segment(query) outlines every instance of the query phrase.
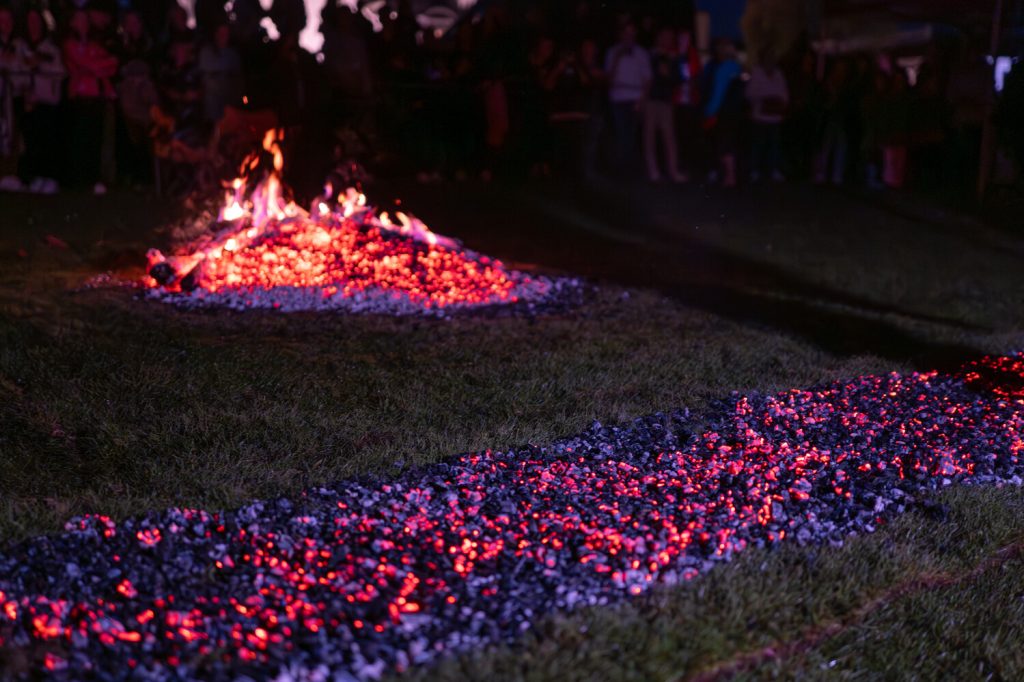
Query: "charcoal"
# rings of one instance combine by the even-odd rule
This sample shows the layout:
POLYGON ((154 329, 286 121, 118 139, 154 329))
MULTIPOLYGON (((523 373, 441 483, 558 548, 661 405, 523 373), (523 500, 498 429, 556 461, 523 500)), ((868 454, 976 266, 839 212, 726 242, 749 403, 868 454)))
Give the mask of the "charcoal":
POLYGON ((159 262, 152 266, 148 271, 149 276, 153 278, 159 286, 167 286, 173 283, 177 275, 173 267, 168 262, 159 262))

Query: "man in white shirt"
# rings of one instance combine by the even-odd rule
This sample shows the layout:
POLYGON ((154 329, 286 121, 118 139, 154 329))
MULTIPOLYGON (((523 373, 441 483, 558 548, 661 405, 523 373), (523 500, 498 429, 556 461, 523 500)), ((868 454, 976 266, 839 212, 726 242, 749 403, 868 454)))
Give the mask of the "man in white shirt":
POLYGON ((763 171, 776 181, 781 181, 783 177, 781 171, 781 128, 789 103, 789 93, 785 76, 771 58, 762 58, 761 62, 753 68, 746 90, 746 96, 750 104, 751 110, 753 145, 751 157, 751 179, 755 181, 759 180, 763 171))
POLYGON ((629 22, 622 29, 619 43, 610 48, 606 57, 605 65, 608 81, 611 115, 616 141, 616 166, 619 172, 625 173, 634 170, 638 156, 638 132, 641 107, 646 98, 652 75, 650 57, 646 50, 636 44, 636 27, 629 22))

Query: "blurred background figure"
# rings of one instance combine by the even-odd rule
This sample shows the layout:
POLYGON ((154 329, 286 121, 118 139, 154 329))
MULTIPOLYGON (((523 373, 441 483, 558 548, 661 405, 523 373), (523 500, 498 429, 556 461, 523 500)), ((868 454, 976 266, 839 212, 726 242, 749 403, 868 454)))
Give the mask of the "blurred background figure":
POLYGON ((648 92, 652 77, 650 57, 646 50, 637 45, 637 30, 634 24, 627 22, 621 30, 619 42, 608 50, 605 66, 608 82, 611 120, 615 141, 615 167, 619 174, 632 175, 636 165, 640 110, 648 92))
POLYGON ((211 36, 204 44, 199 53, 198 64, 203 94, 203 112, 207 122, 214 125, 222 119, 226 106, 241 103, 244 85, 241 60, 239 55, 230 43, 231 35, 228 23, 221 23, 212 29, 211 36))
MULTIPOLYGON (((8 7, 0 7, 0 160, 7 159, 9 164, 18 157, 18 128, 23 108, 23 97, 26 84, 25 44, 15 33, 15 18, 13 13, 8 7)), ((19 191, 23 188, 21 181, 14 172, 4 173, 0 181, 0 190, 9 191, 19 191)))
POLYGON ((850 66, 847 60, 843 59, 836 62, 829 71, 821 89, 821 118, 818 148, 815 156, 814 173, 815 184, 823 184, 828 181, 837 186, 843 184, 845 179, 849 145, 849 131, 851 127, 851 118, 856 115, 857 104, 850 76, 850 66))
POLYGON ((676 183, 686 182, 687 178, 679 169, 675 103, 678 89, 682 82, 682 70, 681 59, 677 51, 674 31, 670 28, 663 28, 657 32, 651 56, 651 78, 648 97, 644 109, 644 153, 648 176, 650 182, 659 182, 662 176, 659 168, 657 144, 659 137, 662 144, 666 176, 676 183))
POLYGON ((42 14, 34 9, 27 13, 25 23, 26 30, 24 62, 30 81, 24 97, 24 111, 21 128, 25 149, 19 167, 19 175, 31 191, 51 194, 58 190, 57 178, 61 172, 62 157, 59 131, 60 127, 60 106, 62 98, 65 70, 60 50, 51 38, 42 14))
POLYGON ((75 183, 82 186, 92 186, 95 194, 105 194, 106 186, 100 181, 101 163, 106 106, 116 95, 112 81, 118 70, 118 59, 102 45, 95 34, 88 13, 78 9, 72 15, 69 26, 69 34, 63 45, 63 55, 68 74, 67 92, 72 120, 71 133, 71 175, 75 183))
POLYGON ((706 93, 703 128, 711 135, 714 152, 719 168, 712 171, 712 180, 717 178, 717 171, 721 172, 721 185, 729 189, 737 185, 737 154, 739 130, 743 112, 742 69, 736 58, 736 46, 730 39, 720 38, 715 42, 713 59, 705 68, 702 78, 702 92, 706 93))
POLYGON ((751 181, 758 182, 763 174, 776 182, 784 179, 781 168, 782 159, 781 138, 781 129, 789 104, 789 94, 786 77, 771 55, 765 54, 751 72, 746 91, 746 96, 749 102, 752 125, 751 170, 751 181))

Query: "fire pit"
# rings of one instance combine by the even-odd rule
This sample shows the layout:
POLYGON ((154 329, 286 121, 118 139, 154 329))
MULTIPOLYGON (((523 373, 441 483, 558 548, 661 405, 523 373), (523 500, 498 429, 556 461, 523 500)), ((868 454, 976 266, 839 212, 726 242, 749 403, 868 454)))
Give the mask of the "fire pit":
POLYGON ((173 257, 150 249, 145 283, 150 297, 188 307, 221 306, 238 309, 269 308, 285 311, 334 310, 404 315, 409 314, 444 315, 455 311, 505 307, 531 307, 554 300, 579 285, 574 281, 529 275, 506 268, 501 262, 463 248, 457 241, 435 234, 423 222, 402 212, 379 212, 369 205, 364 194, 353 187, 337 194, 329 185, 308 211, 293 202, 281 176, 284 163, 280 134, 272 130, 263 137, 263 153, 252 154, 243 164, 240 176, 231 183, 210 233, 173 257))

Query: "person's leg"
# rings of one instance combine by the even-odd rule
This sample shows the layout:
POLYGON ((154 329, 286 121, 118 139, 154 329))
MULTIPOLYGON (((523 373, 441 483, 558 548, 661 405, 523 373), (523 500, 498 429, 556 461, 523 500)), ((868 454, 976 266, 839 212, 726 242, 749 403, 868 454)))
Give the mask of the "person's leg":
POLYGON ((837 130, 833 152, 832 167, 832 175, 831 180, 833 184, 838 185, 843 184, 846 170, 848 141, 845 131, 837 130))
POLYGON ((23 153, 18 162, 18 174, 23 183, 32 183, 35 178, 39 177, 39 161, 41 153, 40 146, 41 139, 39 114, 38 109, 33 108, 22 115, 21 122, 21 130, 24 147, 23 153))
POLYGON ((625 151, 623 169, 627 176, 632 177, 638 166, 640 122, 640 113, 636 102, 625 103, 624 109, 625 123, 625 151))
POLYGON ((771 124, 767 126, 767 140, 769 167, 769 172, 773 180, 777 181, 783 179, 782 170, 781 124, 771 124))
POLYGON ((663 134, 666 162, 669 175, 674 182, 681 182, 687 180, 680 170, 678 159, 678 146, 675 127, 675 107, 670 103, 664 103, 661 114, 661 125, 663 134))
POLYGON ((601 139, 605 128, 605 118, 602 111, 596 110, 591 112, 585 124, 585 134, 583 153, 583 172, 585 177, 593 177, 597 171, 601 139))
POLYGON ((766 126, 758 121, 752 124, 751 135, 752 139, 751 150, 751 157, 750 161, 751 167, 751 180, 757 182, 760 178, 763 170, 765 147, 766 126))
POLYGON ((645 104, 643 114, 643 148, 648 178, 652 182, 660 179, 660 175, 656 150, 656 138, 659 131, 660 120, 657 102, 650 101, 645 104))
POLYGON ((611 119, 615 150, 614 157, 617 173, 621 173, 625 162, 625 158, 628 154, 628 145, 627 141, 628 131, 627 113, 625 109, 627 105, 617 102, 612 102, 609 108, 611 119))
POLYGON ((828 125, 823 132, 822 138, 814 162, 814 182, 820 184, 825 183, 827 177, 830 159, 832 155, 834 143, 834 126, 828 125))
POLYGON ((894 149, 895 188, 902 188, 905 184, 907 172, 907 147, 901 144, 894 149))

